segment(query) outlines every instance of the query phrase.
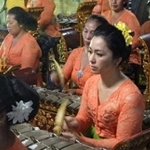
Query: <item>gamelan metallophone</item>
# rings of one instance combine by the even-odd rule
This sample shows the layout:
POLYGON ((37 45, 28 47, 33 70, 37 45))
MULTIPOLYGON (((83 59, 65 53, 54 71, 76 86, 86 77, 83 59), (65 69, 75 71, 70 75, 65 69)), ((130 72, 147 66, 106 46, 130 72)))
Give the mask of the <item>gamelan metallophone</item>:
POLYGON ((41 129, 46 130, 52 132, 53 132, 54 122, 57 111, 60 105, 64 99, 68 99, 69 101, 66 111, 66 115, 68 115, 75 116, 78 111, 80 104, 80 96, 75 95, 71 95, 56 91, 49 90, 45 88, 36 87, 32 87, 39 93, 40 97, 40 107, 38 113, 35 117, 30 123, 31 124, 34 126, 38 126, 41 129))
POLYGON ((25 123, 21 124, 13 125, 11 127, 12 132, 14 132, 24 145, 30 150, 106 150, 102 148, 96 148, 90 147, 77 141, 73 141, 60 136, 58 136, 51 132, 49 132, 45 130, 41 130, 37 127, 33 127, 32 125, 25 123))

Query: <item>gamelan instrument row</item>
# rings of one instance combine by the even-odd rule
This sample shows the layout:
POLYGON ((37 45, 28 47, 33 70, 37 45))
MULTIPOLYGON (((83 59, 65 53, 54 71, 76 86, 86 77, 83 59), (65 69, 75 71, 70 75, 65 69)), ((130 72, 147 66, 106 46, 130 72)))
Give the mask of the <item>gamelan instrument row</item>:
POLYGON ((51 132, 49 132, 45 130, 41 130, 37 127, 33 127, 32 125, 25 123, 21 124, 13 125, 11 127, 11 131, 17 135, 17 136, 23 144, 24 145, 30 150, 107 150, 103 148, 96 148, 90 147, 77 141, 70 140, 60 136, 58 136, 55 134, 51 132))
MULTIPOLYGON (((56 91, 49 90, 47 89, 34 86, 33 88, 39 93, 40 97, 40 108, 37 115, 35 117, 30 123, 26 123, 22 124, 14 125, 11 126, 11 129, 17 136, 26 147, 30 150, 93 150, 107 150, 103 148, 94 148, 79 142, 80 141, 75 141, 67 139, 55 133, 54 132, 53 128, 54 130, 56 118, 63 101, 67 99, 68 100, 65 112, 65 115, 70 115, 75 116, 78 111, 80 105, 81 97, 76 95, 71 95, 63 93, 56 91)), ((143 128, 145 129, 150 126, 149 125, 150 111, 146 111, 144 115, 143 124, 143 128)))
POLYGON ((66 100, 68 101, 67 104, 65 111, 65 115, 69 115, 74 116, 76 115, 79 109, 81 98, 80 96, 76 95, 64 94, 66 93, 59 92, 56 90, 51 90, 44 88, 34 86, 33 88, 39 93, 40 99, 40 107, 38 112, 34 119, 29 123, 33 125, 33 126, 37 126, 41 129, 46 130, 50 132, 53 132, 54 124, 56 116, 57 113, 60 106, 64 100, 66 100))

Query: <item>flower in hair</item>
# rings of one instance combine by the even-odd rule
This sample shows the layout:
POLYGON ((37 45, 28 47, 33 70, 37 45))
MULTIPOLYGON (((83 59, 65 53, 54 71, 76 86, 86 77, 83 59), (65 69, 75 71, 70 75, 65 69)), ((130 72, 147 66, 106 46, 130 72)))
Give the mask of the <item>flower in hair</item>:
POLYGON ((124 37, 125 38, 126 46, 132 45, 132 43, 133 37, 131 36, 132 32, 126 24, 120 21, 118 23, 113 26, 117 27, 120 31, 121 30, 124 37))
POLYGON ((29 120, 29 116, 33 109, 31 106, 33 105, 33 102, 31 100, 28 102, 24 103, 22 99, 21 101, 17 102, 16 101, 16 106, 12 105, 12 111, 8 113, 7 114, 9 121, 12 120, 13 124, 18 123, 16 122, 23 123, 24 121, 28 121, 29 120))

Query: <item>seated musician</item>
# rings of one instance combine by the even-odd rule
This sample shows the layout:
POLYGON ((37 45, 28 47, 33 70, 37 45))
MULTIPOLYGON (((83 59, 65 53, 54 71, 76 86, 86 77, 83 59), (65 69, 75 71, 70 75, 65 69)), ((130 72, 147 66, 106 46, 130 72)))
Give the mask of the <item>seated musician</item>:
MULTIPOLYGON (((105 24, 109 23, 102 17, 97 15, 91 15, 86 21, 82 34, 85 47, 80 47, 76 49, 73 50, 69 56, 62 70, 65 78, 66 83, 71 79, 77 86, 77 88, 72 89, 70 88, 66 91, 63 92, 69 93, 81 95, 83 90, 83 88, 87 79, 93 75, 93 74, 90 70, 90 66, 89 66, 87 53, 90 42, 93 35, 93 33, 97 26, 102 25, 100 24, 105 24)), ((57 84, 59 84, 60 80, 59 82, 58 73, 56 72, 52 72, 51 75, 51 81, 57 84)))
POLYGON ((141 63, 141 59, 140 55, 139 48, 138 48, 140 44, 139 42, 140 30, 140 25, 138 20, 134 14, 130 11, 125 8, 128 2, 128 0, 116 0, 118 1, 109 0, 109 2, 111 10, 109 10, 103 13, 102 15, 107 19, 110 24, 116 24, 120 21, 126 24, 126 25, 133 33, 134 34, 132 44, 132 51, 130 57, 129 63, 131 67, 129 73, 132 74, 136 74, 137 69, 138 71, 139 66, 141 63), (133 70, 132 73, 130 72, 132 70, 133 70))
POLYGON ((135 134, 140 132, 142 129, 142 124, 145 106, 144 102, 144 98, 136 85, 124 74, 120 70, 120 66, 124 61, 128 60, 129 55, 131 50, 126 46, 126 43, 121 31, 112 25, 108 24, 99 26, 95 31, 88 50, 88 57, 90 65, 91 72, 95 74, 88 79, 84 87, 81 103, 78 113, 76 117, 68 116, 65 117, 65 121, 63 125, 64 132, 62 132, 62 135, 68 138, 75 139, 82 143, 85 143, 91 146, 98 147, 98 148, 102 147, 110 150, 118 143, 123 140, 130 137, 135 134), (90 137, 86 137, 81 134, 76 133, 85 133, 89 127, 93 126, 90 137))
MULTIPOLYGON (((57 46, 57 44, 61 41, 61 37, 62 35, 60 31, 61 29, 60 25, 57 21, 55 16, 54 13, 56 6, 54 0, 26 0, 27 2, 25 10, 26 9, 30 8, 43 7, 43 10, 40 15, 38 19, 39 35, 40 35, 37 41, 40 46, 42 50, 42 55, 41 59, 42 65, 41 71, 42 73, 43 81, 47 83, 48 85, 46 77, 47 71, 50 69, 46 66, 48 66, 49 62, 47 62, 47 56, 49 55, 50 49, 51 49, 53 53, 54 53, 56 57, 59 56, 60 56, 59 53, 57 46)), ((51 84, 52 90, 54 86, 55 87, 51 82, 51 84)), ((58 63, 60 61, 59 58, 57 59, 58 63)))
POLYGON ((0 149, 3 150, 27 150, 27 149, 16 136, 10 129, 10 125, 15 124, 24 123, 22 122, 27 122, 33 118, 36 114, 38 110, 39 106, 39 95, 25 83, 13 76, 5 76, 1 74, 0 75, 0 149))
POLYGON ((40 29, 44 30, 49 36, 54 37, 60 37, 61 33, 59 32, 60 28, 60 26, 58 22, 56 22, 56 19, 54 15, 55 5, 54 0, 28 0, 26 8, 27 6, 27 8, 34 7, 43 7, 44 9, 41 14, 38 22, 40 29))
MULTIPOLYGON (((8 66, 17 67, 15 66, 20 66, 20 69, 30 68, 36 71, 37 72, 38 80, 37 85, 41 85, 42 83, 40 73, 38 72, 39 66, 39 61, 42 54, 41 50, 36 40, 28 31, 29 30, 36 30, 37 28, 37 23, 35 19, 31 16, 23 9, 20 7, 13 7, 8 11, 7 18, 7 28, 9 33, 4 39, 0 48, 0 57, 1 59, 6 58, 7 64, 8 66)), ((30 73, 28 77, 30 78, 30 73)))

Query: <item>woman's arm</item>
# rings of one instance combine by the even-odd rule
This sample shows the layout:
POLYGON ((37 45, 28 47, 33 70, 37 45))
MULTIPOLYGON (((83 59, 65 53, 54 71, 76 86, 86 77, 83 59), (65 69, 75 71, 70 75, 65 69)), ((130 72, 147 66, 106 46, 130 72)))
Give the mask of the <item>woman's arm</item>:
POLYGON ((12 42, 12 37, 11 39, 10 34, 8 34, 4 39, 1 44, 0 49, 0 57, 4 55, 6 54, 4 53, 7 53, 9 47, 10 49, 12 42))
POLYGON ((81 55, 82 51, 82 48, 76 48, 78 49, 74 49, 69 56, 65 64, 66 65, 64 65, 62 70, 65 78, 65 81, 68 82, 71 77, 72 72, 76 62, 76 58, 80 55, 81 55))
POLYGON ((40 16, 39 24, 40 28, 45 28, 49 23, 50 25, 50 21, 51 23, 52 19, 54 19, 54 16, 55 4, 53 0, 46 0, 42 2, 44 9, 40 16))
POLYGON ((91 117, 88 110, 89 109, 88 106, 88 99, 89 101, 88 97, 89 89, 93 87, 89 86, 91 85, 89 81, 87 81, 84 87, 83 94, 82 94, 80 107, 77 115, 76 118, 78 121, 79 125, 77 131, 78 132, 82 132, 82 133, 86 131, 87 131, 87 129, 93 125, 93 122, 91 117))
POLYGON ((80 95, 82 95, 83 91, 83 89, 78 89, 80 88, 76 89, 75 94, 80 95))
POLYGON ((24 44, 24 47, 22 51, 21 60, 21 69, 26 68, 32 68, 36 70, 39 66, 39 60, 41 56, 41 50, 36 42, 37 41, 35 41, 31 39, 32 40, 28 40, 28 42, 25 46, 24 44))

